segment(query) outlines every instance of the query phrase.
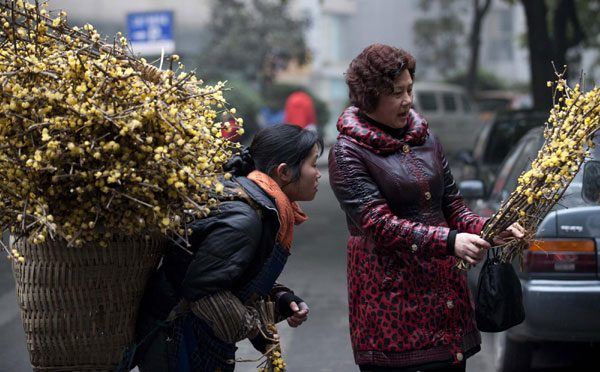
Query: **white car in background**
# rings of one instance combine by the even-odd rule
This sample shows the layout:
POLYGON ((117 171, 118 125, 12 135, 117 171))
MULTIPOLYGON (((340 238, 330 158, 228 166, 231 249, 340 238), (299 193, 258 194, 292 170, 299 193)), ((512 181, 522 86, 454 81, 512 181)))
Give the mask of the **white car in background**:
POLYGON ((448 158, 452 157, 462 150, 472 150, 476 139, 483 126, 479 116, 479 112, 475 103, 469 99, 464 89, 458 85, 427 82, 416 82, 413 87, 414 96, 413 105, 414 109, 423 115, 428 122, 430 130, 439 138, 448 158))

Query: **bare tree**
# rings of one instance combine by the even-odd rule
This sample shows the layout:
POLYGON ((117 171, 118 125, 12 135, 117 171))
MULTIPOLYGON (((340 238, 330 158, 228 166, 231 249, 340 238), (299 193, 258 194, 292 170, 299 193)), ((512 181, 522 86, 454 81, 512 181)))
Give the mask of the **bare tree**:
POLYGON ((439 10, 436 17, 426 17, 416 20, 414 24, 415 35, 416 53, 420 63, 435 66, 442 76, 447 77, 456 72, 457 67, 459 64, 461 38, 464 36, 463 28, 464 26, 458 15, 459 10, 455 0, 442 0, 438 1, 426 0, 421 0, 420 7, 426 13, 430 11, 433 6, 437 6, 439 10))
POLYGON ((480 46, 481 43, 480 36, 484 18, 490 8, 492 0, 472 0, 474 10, 474 14, 472 19, 470 35, 469 39, 470 53, 468 72, 466 75, 466 89, 468 94, 472 96, 474 94, 477 84, 480 46))
POLYGON ((210 38, 203 52, 205 69, 212 68, 222 72, 233 72, 241 75, 244 79, 258 83, 262 93, 270 86, 277 72, 285 68, 290 60, 295 59, 301 64, 306 63, 308 52, 305 41, 305 30, 308 26, 310 21, 307 16, 293 17, 289 11, 287 1, 255 0, 248 1, 236 0, 219 0, 214 2, 211 19, 208 28, 210 38))
POLYGON ((576 10, 575 2, 571 0, 559 0, 549 18, 549 8, 546 0, 522 0, 527 20, 528 32, 527 38, 530 55, 530 63, 532 94, 535 107, 539 109, 549 109, 552 104, 551 90, 547 88, 546 82, 555 79, 554 70, 552 66, 552 61, 561 72, 567 61, 567 53, 569 49, 580 44, 584 40, 585 36, 580 24, 576 10))
POLYGON ((415 41, 417 45, 420 61, 425 63, 435 65, 445 78, 457 72, 457 68, 460 64, 460 45, 466 45, 469 51, 468 69, 464 72, 466 76, 465 85, 468 93, 472 95, 477 87, 480 47, 481 42, 480 37, 482 31, 484 19, 490 9, 492 0, 471 0, 470 5, 467 0, 445 0, 441 1, 421 0, 419 7, 427 13, 434 5, 440 8, 439 16, 419 19, 415 23, 415 41), (464 26, 459 14, 469 7, 474 10, 467 39, 464 33, 464 26))

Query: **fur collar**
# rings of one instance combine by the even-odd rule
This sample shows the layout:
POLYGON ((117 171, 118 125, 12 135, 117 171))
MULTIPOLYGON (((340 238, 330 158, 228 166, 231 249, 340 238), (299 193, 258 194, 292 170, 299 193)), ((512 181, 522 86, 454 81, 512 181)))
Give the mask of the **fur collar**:
POLYGON ((428 124, 424 117, 413 109, 410 110, 409 114, 407 127, 403 139, 399 139, 380 129, 371 124, 366 120, 360 117, 358 107, 350 106, 339 117, 337 123, 337 128, 339 132, 338 138, 345 138, 365 148, 378 154, 389 154, 402 149, 403 145, 408 144, 412 146, 416 146, 424 144, 429 135, 428 124))

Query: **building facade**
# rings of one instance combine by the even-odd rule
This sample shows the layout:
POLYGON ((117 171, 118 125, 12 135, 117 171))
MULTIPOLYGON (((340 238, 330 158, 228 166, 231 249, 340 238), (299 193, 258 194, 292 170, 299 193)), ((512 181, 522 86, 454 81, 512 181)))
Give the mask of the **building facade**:
MULTIPOLYGON (((310 65, 298 66, 293 64, 278 76, 278 80, 306 85, 311 91, 327 103, 331 114, 329 123, 323 123, 326 140, 331 142, 335 137, 335 119, 348 103, 348 94, 343 74, 352 58, 366 46, 373 43, 385 43, 405 49, 415 55, 414 24, 417 19, 424 17, 433 17, 442 10, 432 7, 429 13, 423 13, 419 6, 419 0, 287 0, 293 14, 309 14, 312 20, 311 25, 306 34, 307 43, 311 51, 310 65)), ((49 9, 63 9, 69 14, 69 23, 76 25, 91 23, 104 34, 111 35, 127 29, 127 15, 134 12, 165 10, 173 13, 173 34, 176 53, 181 54, 188 70, 195 69, 193 56, 198 53, 206 39, 205 28, 209 20, 211 9, 219 1, 213 0, 130 0, 126 1, 110 0, 83 1, 79 0, 49 0, 49 9)), ((501 1, 494 1, 484 21, 481 38, 480 66, 509 82, 527 84, 530 75, 528 53, 521 40, 527 31, 523 7, 518 1, 514 5, 501 1)), ((417 78, 421 81, 439 81, 442 75, 432 67, 418 63, 417 78)), ((471 16, 467 10, 462 17, 467 33, 471 16)), ((459 55, 467 60, 469 51, 463 42, 459 55)), ((586 70, 586 62, 592 59, 585 54, 581 68, 586 70)), ((465 9, 470 9, 469 2, 465 2, 465 9)))

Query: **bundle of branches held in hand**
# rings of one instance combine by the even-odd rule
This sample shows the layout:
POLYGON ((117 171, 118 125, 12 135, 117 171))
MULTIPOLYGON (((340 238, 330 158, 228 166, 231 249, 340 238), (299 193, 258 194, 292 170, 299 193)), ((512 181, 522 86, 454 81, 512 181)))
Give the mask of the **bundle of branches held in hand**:
MULTIPOLYGON (((517 187, 485 226, 481 234, 482 239, 490 241, 516 222, 523 228, 524 239, 509 239, 502 247, 500 257, 502 262, 511 262, 518 255, 522 259, 522 252, 528 247, 530 238, 535 234, 540 223, 561 198, 578 171, 583 161, 589 154, 588 148, 594 146, 592 139, 599 127, 600 111, 600 90, 596 87, 584 93, 581 82, 572 89, 567 84, 563 73, 557 73, 557 81, 548 82, 548 86, 553 88, 553 106, 544 130, 545 141, 537 157, 532 163, 531 168, 520 175, 517 187)), ((460 269, 468 269, 468 264, 461 259, 456 266, 460 269)))
MULTIPOLYGON (((265 354, 266 358, 259 366, 259 372, 285 372, 285 364, 282 357, 279 339, 269 339, 265 354)), ((275 305, 274 301, 267 301, 261 300, 256 303, 256 308, 259 314, 260 320, 270 334, 277 334, 277 330, 275 324, 276 320, 275 305)))

